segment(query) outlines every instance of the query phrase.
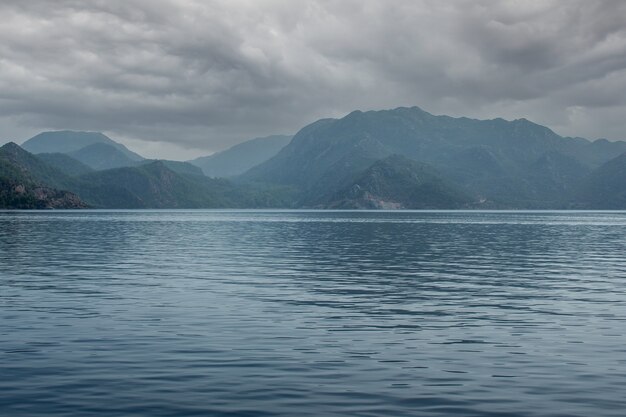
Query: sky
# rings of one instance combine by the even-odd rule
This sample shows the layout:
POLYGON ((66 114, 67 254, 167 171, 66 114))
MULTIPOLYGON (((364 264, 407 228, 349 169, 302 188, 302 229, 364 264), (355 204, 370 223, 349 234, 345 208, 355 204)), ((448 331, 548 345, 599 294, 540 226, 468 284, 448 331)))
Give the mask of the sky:
POLYGON ((0 9, 0 143, 15 141, 19 143, 41 131, 62 129, 101 131, 145 156, 182 160, 214 152, 251 138, 273 134, 292 134, 318 118, 341 117, 353 110, 374 110, 416 105, 431 113, 480 118, 526 118, 547 126, 562 135, 626 140, 626 1, 616 0, 452 0, 26 0, 1 0, 0 9))

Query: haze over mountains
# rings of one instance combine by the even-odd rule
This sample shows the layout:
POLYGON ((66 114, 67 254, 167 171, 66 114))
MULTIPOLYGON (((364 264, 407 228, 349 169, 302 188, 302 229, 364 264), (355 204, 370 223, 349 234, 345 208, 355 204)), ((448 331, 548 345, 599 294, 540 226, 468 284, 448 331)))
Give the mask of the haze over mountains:
POLYGON ((121 156, 118 158, 125 158, 130 161, 140 161, 145 158, 129 150, 123 145, 116 142, 101 133, 95 132, 53 131, 55 132, 43 132, 24 142, 21 146, 26 150, 34 154, 47 153, 58 153, 73 154, 78 160, 81 154, 90 157, 93 152, 89 151, 93 149, 97 151, 113 154, 113 150, 117 151, 121 156), (109 146, 111 150, 104 147, 109 146))
POLYGON ((244 173, 255 166, 269 159, 278 153, 283 147, 287 145, 293 136, 279 135, 253 139, 236 145, 226 150, 209 156, 197 158, 188 162, 201 168, 205 175, 213 177, 233 177, 244 173))
POLYGON ((577 199, 575 191, 582 179, 608 161, 626 152, 626 142, 590 141, 579 138, 563 138, 547 128, 524 119, 508 121, 502 119, 480 120, 435 116, 416 107, 381 111, 354 112, 341 119, 327 119, 318 121, 302 129, 287 146, 271 159, 243 174, 244 179, 292 186, 300 190, 299 204, 314 206, 328 200, 329 196, 348 184, 376 161, 395 154, 429 165, 437 171, 441 178, 454 183, 475 199, 473 206, 501 208, 563 208, 589 204, 590 202, 577 199))
POLYGON ((93 132, 45 132, 25 141, 21 148, 12 143, 0 148, 1 208, 77 208, 81 207, 126 208, 307 207, 311 208, 400 209, 483 208, 506 209, 566 209, 571 208, 626 209, 626 142, 561 137, 549 129, 524 119, 508 121, 502 119, 482 120, 433 115, 417 107, 367 112, 355 111, 340 119, 321 119, 303 128, 294 136, 274 136, 248 141, 216 154, 187 162, 148 160, 102 134, 93 132))

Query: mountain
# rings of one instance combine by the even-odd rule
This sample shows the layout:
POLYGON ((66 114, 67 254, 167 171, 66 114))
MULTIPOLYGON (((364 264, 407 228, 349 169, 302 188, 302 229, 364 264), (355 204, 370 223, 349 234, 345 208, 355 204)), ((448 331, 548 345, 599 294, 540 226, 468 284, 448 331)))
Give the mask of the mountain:
POLYGON ((67 189, 72 179, 52 166, 39 159, 39 158, 23 149, 18 145, 14 143, 7 143, 1 149, 1 157, 5 164, 8 164, 18 171, 19 175, 19 179, 27 179, 37 184, 44 185, 51 188, 63 189, 67 189))
MULTIPOLYGON (((61 132, 46 132, 36 136, 23 144, 27 147, 37 151, 43 149, 56 149, 55 153, 41 153, 43 159, 69 175, 80 175, 93 170, 105 170, 124 167, 129 167, 152 163, 157 160, 148 160, 130 151, 120 144, 115 142, 101 133, 85 132, 74 132, 65 131, 61 132), (61 156, 66 154, 70 159, 61 156), (83 165, 78 167, 77 163, 83 165)), ((201 169, 189 163, 177 161, 162 160, 166 166, 178 173, 192 175, 203 175, 201 169)))
POLYGON ((93 171, 93 169, 79 161, 66 154, 60 153, 43 153, 36 155, 38 159, 46 163, 61 172, 70 177, 82 175, 93 171))
POLYGON ((535 203, 530 207, 553 208, 563 208, 572 197, 581 183, 588 176, 591 171, 589 167, 578 160, 574 158, 555 151, 550 151, 532 163, 524 179, 529 182, 529 199, 534 199, 535 203))
POLYGON ((359 209, 446 209, 469 207, 474 201, 460 189, 441 177, 435 170, 428 166, 408 159, 398 155, 392 155, 373 164, 342 189, 336 193, 326 202, 321 206, 326 208, 359 209))
POLYGON ((592 145, 581 148, 581 153, 574 156, 578 159, 583 161, 593 168, 596 168, 603 164, 609 160, 618 156, 626 151, 626 141, 609 141, 606 139, 597 139, 590 144, 592 145))
POLYGON ((119 151, 132 161, 139 161, 145 158, 129 150, 123 145, 114 141, 102 133, 96 132, 66 131, 52 131, 41 133, 29 139, 22 144, 22 148, 27 151, 34 154, 45 153, 72 153, 93 144, 103 144, 111 146, 119 151))
POLYGON ((142 161, 138 164, 148 164, 159 161, 163 163, 166 167, 175 172, 181 174, 185 175, 200 176, 204 176, 203 171, 198 167, 188 162, 177 161, 169 160, 147 160, 142 161))
POLYGON ((92 206, 99 208, 266 208, 289 207, 293 200, 292 190, 287 187, 271 186, 259 186, 251 187, 245 184, 236 184, 226 179, 210 178, 196 172, 189 174, 177 172, 170 167, 170 161, 158 160, 136 166, 94 172, 78 177, 71 189, 92 206))
POLYGON ((136 165, 138 161, 130 158, 127 154, 123 152, 118 148, 106 143, 93 143, 77 150, 68 153, 68 155, 95 170, 103 170, 116 168, 136 165))
POLYGON ((0 157, 1 207, 82 207, 86 205, 103 208, 293 208, 306 207, 329 208, 486 208, 497 209, 626 208, 626 142, 561 137, 549 129, 524 119, 509 121, 503 119, 483 120, 433 115, 416 107, 379 111, 353 112, 340 119, 321 119, 303 128, 294 136, 255 139, 210 157, 189 162, 134 159, 102 134, 76 132, 48 132, 26 142, 29 147, 37 149, 58 148, 66 152, 32 154, 13 144, 4 145, 0 157), (202 162, 209 175, 232 175, 259 160, 263 161, 231 179, 206 177, 197 165, 202 162))
POLYGON ((39 209, 56 208, 60 209, 73 208, 84 208, 88 206, 79 197, 72 193, 52 187, 42 182, 41 178, 65 177, 64 175, 24 150, 14 143, 8 143, 0 148, 0 208, 25 209, 39 209))
POLYGON ((576 196, 577 206, 581 208, 594 209, 617 209, 622 210, 626 209, 626 152, 607 162, 592 172, 582 183, 576 196))
POLYGON ((28 180, 15 181, 5 177, 0 176, 0 209, 76 209, 89 207, 79 197, 72 193, 65 191, 47 187, 41 185, 28 180))
POLYGON ((503 119, 481 120, 433 115, 417 107, 407 108, 401 107, 393 110, 353 112, 341 119, 323 119, 301 129, 288 144, 273 157, 243 174, 240 179, 247 182, 278 184, 300 189, 299 203, 305 204, 331 195, 344 187, 347 181, 366 169, 374 162, 395 154, 432 166, 444 177, 451 180, 472 194, 496 207, 507 208, 522 208, 557 207, 565 202, 573 184, 581 177, 574 172, 578 169, 585 173, 619 154, 624 142, 611 143, 593 142, 578 138, 563 138, 547 128, 523 119, 508 121, 503 119), (542 184, 539 172, 550 174, 549 185, 542 184))
POLYGON ((96 208, 206 208, 289 207, 293 200, 290 187, 272 186, 252 186, 236 184, 224 179, 214 179, 204 176, 199 168, 183 162, 158 160, 136 163, 135 166, 96 171, 64 154, 45 154, 33 155, 13 143, 0 147, 0 208, 84 208, 88 206, 96 208))
POLYGON ((278 153, 292 138, 292 136, 276 135, 266 137, 253 139, 236 145, 224 151, 216 153, 212 155, 195 159, 188 162, 202 169, 205 175, 212 177, 233 177, 241 174, 253 167, 269 159, 278 153))
POLYGON ((504 159, 493 153, 489 148, 481 147, 473 147, 456 154, 449 165, 443 168, 449 178, 468 192, 472 194, 479 195, 491 202, 494 208, 545 208, 562 208, 566 207, 577 186, 586 176, 590 172, 590 168, 574 158, 556 151, 549 151, 538 158, 520 167, 509 163, 504 159))
POLYGON ((232 207, 237 205, 223 194, 231 184, 203 177, 192 177, 179 174, 171 170, 161 160, 134 167, 128 167, 94 172, 80 177, 80 184, 74 191, 94 206, 104 208, 197 208, 232 207))

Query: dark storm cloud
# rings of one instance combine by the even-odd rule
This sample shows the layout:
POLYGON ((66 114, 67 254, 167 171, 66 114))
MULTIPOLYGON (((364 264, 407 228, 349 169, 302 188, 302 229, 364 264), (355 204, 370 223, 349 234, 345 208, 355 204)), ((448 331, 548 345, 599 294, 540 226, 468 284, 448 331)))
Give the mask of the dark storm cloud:
POLYGON ((289 133, 320 117, 339 116, 354 109, 374 109, 416 104, 432 112, 479 117, 526 117, 555 128, 559 133, 595 137, 626 138, 626 95, 622 94, 626 79, 626 3, 621 1, 473 1, 357 0, 315 1, 230 0, 18 1, 4 0, 0 5, 0 123, 3 139, 24 138, 38 130, 68 128, 106 131, 133 144, 140 152, 142 147, 158 153, 157 141, 168 153, 190 148, 216 150, 242 139, 272 133, 289 133))

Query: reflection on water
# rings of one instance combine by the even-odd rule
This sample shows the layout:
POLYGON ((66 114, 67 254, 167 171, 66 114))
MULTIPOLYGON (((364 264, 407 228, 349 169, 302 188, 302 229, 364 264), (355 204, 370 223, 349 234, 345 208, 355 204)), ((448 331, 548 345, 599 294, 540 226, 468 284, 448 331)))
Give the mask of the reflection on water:
POLYGON ((81 211, 73 212, 0 212, 0 410, 11 416, 54 415, 229 415, 485 416, 623 416, 626 402, 626 213, 529 212, 122 211, 81 211))

